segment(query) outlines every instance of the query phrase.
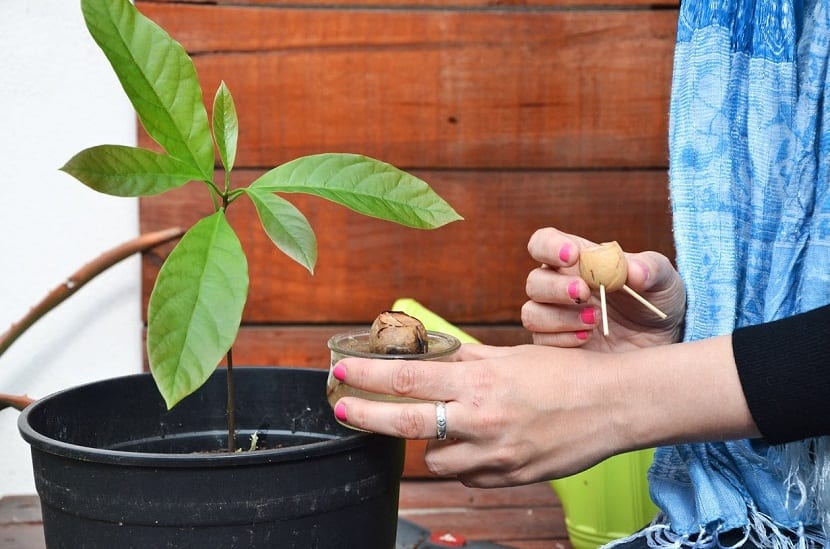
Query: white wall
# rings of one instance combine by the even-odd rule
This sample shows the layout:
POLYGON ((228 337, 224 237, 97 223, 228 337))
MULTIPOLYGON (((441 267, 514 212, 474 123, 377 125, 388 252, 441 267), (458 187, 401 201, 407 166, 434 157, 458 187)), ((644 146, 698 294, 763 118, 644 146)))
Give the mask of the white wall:
MULTIPOLYGON (((109 66, 87 32, 82 19, 79 0, 0 0, 0 205, 0 333, 21 317, 29 308, 83 264, 104 251, 138 234, 138 201, 109 197, 93 192, 57 169, 83 147, 104 143, 135 144, 135 124, 133 112, 109 66)), ((135 256, 101 275, 33 327, 0 358, 0 393, 27 394, 36 398, 81 382, 141 371, 141 327, 139 261, 135 256)), ((0 411, 0 495, 34 493, 28 446, 20 438, 16 425, 18 414, 15 410, 0 411)))

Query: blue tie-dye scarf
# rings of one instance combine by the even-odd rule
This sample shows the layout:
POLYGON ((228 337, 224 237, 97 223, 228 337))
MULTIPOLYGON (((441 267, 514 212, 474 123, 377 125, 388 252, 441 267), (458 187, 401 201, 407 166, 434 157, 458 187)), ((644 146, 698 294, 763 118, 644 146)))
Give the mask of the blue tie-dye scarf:
MULTIPOLYGON (((812 309, 830 302, 830 198, 827 193, 830 165, 830 80, 828 74, 830 23, 827 0, 741 1, 683 0, 680 11, 671 104, 670 143, 670 178, 678 265, 689 290, 685 341, 730 333, 737 327, 756 324, 812 309)), ((751 541, 766 548, 827 544, 822 527, 830 527, 830 437, 771 447, 759 439, 658 448, 649 476, 651 495, 663 512, 646 532, 652 545, 719 546, 718 533, 738 529, 751 541)), ((706 394, 696 395, 705 406, 706 394)))

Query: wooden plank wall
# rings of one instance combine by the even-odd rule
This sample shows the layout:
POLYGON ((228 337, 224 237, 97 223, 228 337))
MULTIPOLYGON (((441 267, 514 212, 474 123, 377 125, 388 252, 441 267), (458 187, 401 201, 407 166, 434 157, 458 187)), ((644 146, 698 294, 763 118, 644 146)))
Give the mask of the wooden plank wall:
MULTIPOLYGON (((362 217, 320 199, 296 195, 286 196, 306 214, 319 240, 319 262, 314 277, 279 253, 261 231, 252 208, 238 202, 228 212, 250 258, 251 290, 242 332, 233 352, 237 363, 328 367, 327 339, 332 333, 367 323, 401 296, 413 297, 487 343, 512 344, 530 341, 519 321, 527 274, 534 266, 526 251, 528 238, 537 227, 553 226, 600 241, 617 239, 626 250, 657 249, 673 257, 667 190, 667 116, 677 2, 657 3, 646 0, 310 0, 299 2, 268 0, 189 2, 137 0, 136 5, 180 41, 192 53, 209 104, 221 79, 231 88, 240 116, 240 142, 234 181, 244 185, 269 168, 300 155, 329 151, 362 153, 390 162, 427 180, 466 220, 435 231, 417 231, 362 217)), ((192 222, 212 209, 205 190, 193 184, 170 195, 141 201, 141 229, 145 231, 192 222)), ((163 254, 163 250, 144 259, 145 301, 163 254)))

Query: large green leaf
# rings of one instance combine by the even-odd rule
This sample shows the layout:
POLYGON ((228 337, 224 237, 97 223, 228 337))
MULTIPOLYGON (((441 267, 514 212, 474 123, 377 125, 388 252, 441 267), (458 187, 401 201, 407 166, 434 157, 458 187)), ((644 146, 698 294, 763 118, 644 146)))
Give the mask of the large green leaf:
POLYGON ((256 189, 245 189, 246 193, 254 203, 264 230, 275 245, 289 257, 306 268, 313 274, 317 258, 317 248, 316 237, 306 218, 294 205, 282 198, 266 191, 260 191, 256 189))
POLYGON ((115 145, 102 145, 83 150, 77 154, 60 169, 73 176, 92 189, 110 195, 126 197, 149 196, 179 187, 187 182, 202 177, 191 166, 171 156, 140 148, 115 145))
POLYGON ((275 192, 297 192, 315 195, 322 197, 366 215, 391 221, 414 228, 427 229, 435 228, 463 218, 425 182, 387 163, 361 155, 340 153, 328 153, 302 157, 279 166, 264 174, 252 183, 251 187, 260 191, 275 192))
POLYGON ((82 9, 87 26, 92 36, 107 57, 148 134, 162 146, 167 153, 191 165, 209 182, 213 176, 214 150, 207 115, 195 67, 184 48, 155 23, 141 14, 129 0, 82 0, 82 9))
POLYGON ((215 369, 236 338, 248 292, 248 272, 247 263, 241 244, 226 219, 225 212, 221 210, 201 220, 188 231, 171 253, 162 267, 151 295, 148 310, 147 350, 152 374, 169 409, 200 387, 215 369))
POLYGON ((237 114, 232 96, 224 81, 222 81, 215 95, 213 110, 213 132, 222 163, 226 172, 230 172, 234 166, 238 137, 238 119, 237 114))

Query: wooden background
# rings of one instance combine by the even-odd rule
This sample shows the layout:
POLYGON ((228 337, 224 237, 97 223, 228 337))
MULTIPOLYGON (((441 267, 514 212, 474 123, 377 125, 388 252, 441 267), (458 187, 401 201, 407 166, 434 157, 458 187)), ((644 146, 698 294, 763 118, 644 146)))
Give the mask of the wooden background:
MULTIPOLYGON (((136 5, 184 45, 194 58, 209 108, 219 82, 224 79, 235 99, 240 119, 240 139, 234 181, 244 186, 267 169, 301 155, 330 151, 362 153, 383 160, 422 177, 466 219, 434 231, 419 231, 360 216, 316 197, 284 195, 305 213, 318 236, 319 260, 314 277, 282 255, 260 230, 254 210, 240 200, 229 209, 229 218, 249 256, 251 281, 250 295, 234 357, 237 364, 328 367, 327 339, 338 331, 368 324, 399 297, 412 297, 487 343, 514 344, 530 341, 520 322, 527 273, 534 267, 525 245, 535 229, 549 225, 599 241, 616 240, 628 251, 655 249, 673 257, 667 185, 667 117, 677 3, 640 0, 327 0, 296 2, 269 0, 190 2, 137 0, 136 5)), ((205 188, 192 184, 169 195, 141 200, 141 231, 190 224, 213 208, 205 188)), ((170 248, 146 256, 143 265, 145 303, 160 262, 170 248)))

